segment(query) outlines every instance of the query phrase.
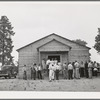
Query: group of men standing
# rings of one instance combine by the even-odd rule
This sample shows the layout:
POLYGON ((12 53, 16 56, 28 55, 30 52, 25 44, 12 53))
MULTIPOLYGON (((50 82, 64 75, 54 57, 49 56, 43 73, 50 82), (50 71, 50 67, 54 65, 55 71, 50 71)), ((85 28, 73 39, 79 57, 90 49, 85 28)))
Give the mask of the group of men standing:
POLYGON ((52 58, 51 62, 49 58, 46 63, 47 67, 47 71, 49 76, 49 80, 50 82, 56 78, 56 80, 59 80, 59 72, 61 69, 61 63, 60 62, 58 63, 59 62, 55 59, 53 60, 52 58))
MULTIPOLYGON (((42 67, 39 63, 38 65, 35 63, 34 63, 31 68, 30 70, 31 70, 30 74, 31 72, 31 79, 37 80, 36 79, 36 78, 40 79, 44 78, 42 76, 42 67)), ((24 70, 23 79, 27 80, 27 72, 28 71, 24 70)), ((24 65, 25 67, 27 66, 25 65, 24 65)))
POLYGON ((97 76, 98 70, 98 65, 95 61, 94 63, 91 61, 87 62, 87 60, 84 64, 81 60, 81 63, 80 63, 76 61, 72 63, 70 62, 69 61, 68 65, 65 65, 64 63, 63 67, 62 71, 63 69, 63 75, 65 79, 74 79, 72 78, 80 79, 81 77, 92 78, 92 76, 97 76))
MULTIPOLYGON (((36 78, 41 79, 45 78, 44 77, 44 73, 48 73, 45 75, 49 76, 49 80, 50 82, 56 79, 57 80, 59 80, 59 73, 62 73, 63 78, 65 79, 69 79, 69 80, 74 78, 79 79, 82 77, 91 78, 93 77, 91 76, 97 76, 98 66, 98 65, 95 61, 94 63, 90 61, 88 62, 83 63, 82 60, 80 64, 78 61, 77 61, 70 63, 72 62, 62 64, 59 62, 58 62, 56 58, 51 60, 49 58, 45 63, 45 60, 42 61, 42 64, 38 64, 37 66, 37 64, 33 64, 31 68, 31 79, 37 80, 36 79, 36 78)), ((26 76, 27 78, 27 74, 25 70, 24 72, 23 79, 27 79, 26 76)))
POLYGON ((68 64, 66 63, 63 64, 59 63, 55 60, 54 61, 52 60, 53 61, 47 60, 49 61, 46 61, 51 63, 47 63, 49 67, 46 69, 49 69, 49 78, 50 82, 53 78, 54 81, 54 75, 57 80, 59 79, 59 72, 63 72, 62 73, 64 79, 70 79, 68 80, 75 78, 76 79, 80 79, 82 77, 90 78, 91 80, 92 76, 97 76, 98 70, 98 65, 99 67, 98 62, 97 64, 94 60, 94 62, 90 61, 83 63, 83 62, 82 60, 80 64, 78 61, 76 61, 71 63, 70 61, 68 64), (53 77, 51 80, 52 75, 53 77))

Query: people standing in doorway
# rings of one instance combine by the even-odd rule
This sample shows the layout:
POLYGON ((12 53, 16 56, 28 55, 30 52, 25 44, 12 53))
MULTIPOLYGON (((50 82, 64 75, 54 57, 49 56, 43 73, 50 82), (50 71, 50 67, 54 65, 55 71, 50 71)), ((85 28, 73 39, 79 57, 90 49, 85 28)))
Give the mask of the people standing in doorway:
POLYGON ((53 57, 50 61, 50 63, 54 63, 52 64, 56 63, 54 62, 54 58, 53 57))
POLYGON ((58 63, 58 62, 56 58, 54 60, 55 65, 56 64, 58 63))
POLYGON ((80 79, 80 71, 79 73, 80 66, 78 62, 76 60, 74 65, 75 67, 75 77, 76 79, 80 79))
POLYGON ((89 60, 88 67, 88 73, 90 80, 92 77, 92 71, 93 63, 90 61, 89 60))
POLYGON ((53 78, 54 81, 56 77, 56 69, 55 65, 58 65, 54 62, 51 64, 53 64, 52 68, 54 73, 53 72, 54 76, 54 80, 53 78))
POLYGON ((60 70, 62 70, 62 66, 61 62, 58 62, 58 63, 60 70))
POLYGON ((40 64, 39 63, 37 67, 38 71, 38 79, 42 79, 42 68, 40 64))
POLYGON ((83 61, 81 61, 80 68, 80 77, 84 77, 84 68, 85 70, 84 65, 83 61))
POLYGON ((85 65, 85 76, 87 79, 89 75, 88 74, 88 62, 86 60, 85 65))
POLYGON ((73 77, 73 75, 72 77, 73 73, 73 67, 70 61, 68 64, 68 76, 69 80, 74 78, 73 77))

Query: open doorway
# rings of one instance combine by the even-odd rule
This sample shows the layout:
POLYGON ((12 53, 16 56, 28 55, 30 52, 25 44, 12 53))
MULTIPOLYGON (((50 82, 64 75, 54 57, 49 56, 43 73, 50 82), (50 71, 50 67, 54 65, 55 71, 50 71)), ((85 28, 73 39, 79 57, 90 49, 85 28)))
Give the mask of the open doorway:
POLYGON ((57 61, 60 62, 60 55, 50 55, 49 54, 48 59, 53 60, 51 59, 55 60, 55 57, 57 61))

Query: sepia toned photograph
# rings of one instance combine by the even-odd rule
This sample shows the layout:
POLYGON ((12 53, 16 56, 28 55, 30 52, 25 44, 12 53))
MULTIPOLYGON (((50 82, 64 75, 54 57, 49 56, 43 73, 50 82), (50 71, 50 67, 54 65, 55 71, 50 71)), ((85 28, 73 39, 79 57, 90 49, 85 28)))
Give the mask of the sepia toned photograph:
POLYGON ((82 2, 56 1, 43 1, 17 2, 19 1, 13 2, 9 2, 0 2, 0 91, 38 91, 60 92, 64 91, 65 92, 100 92, 100 2, 82 2))

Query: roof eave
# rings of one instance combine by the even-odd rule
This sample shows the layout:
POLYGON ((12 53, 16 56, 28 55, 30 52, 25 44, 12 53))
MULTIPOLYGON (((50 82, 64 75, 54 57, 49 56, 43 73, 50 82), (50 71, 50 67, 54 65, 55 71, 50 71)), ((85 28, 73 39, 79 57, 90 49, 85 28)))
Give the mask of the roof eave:
MULTIPOLYGON (((55 35, 67 40, 69 40, 69 41, 80 45, 81 46, 85 47, 89 49, 92 49, 89 47, 85 46, 73 41, 63 37, 54 33, 51 34, 46 36, 33 42, 28 44, 29 45, 26 45, 16 50, 18 53, 19 51, 19 50, 24 48, 38 41, 43 39, 52 35, 55 35)), ((70 47, 70 46, 69 45, 69 47, 70 47)))

